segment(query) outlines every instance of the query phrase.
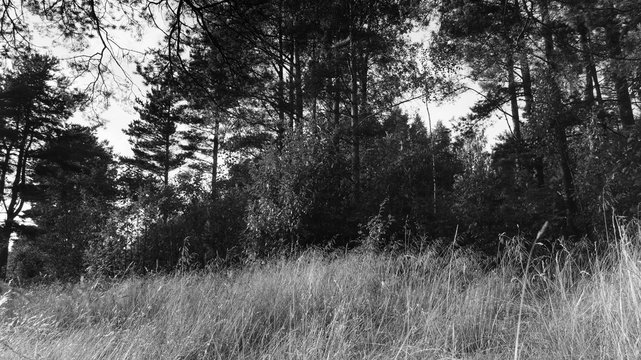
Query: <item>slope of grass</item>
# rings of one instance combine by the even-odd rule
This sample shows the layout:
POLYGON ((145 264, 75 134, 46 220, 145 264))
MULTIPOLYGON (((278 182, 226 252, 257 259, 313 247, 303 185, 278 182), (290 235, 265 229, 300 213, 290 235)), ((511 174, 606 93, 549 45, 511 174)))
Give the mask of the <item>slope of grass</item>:
POLYGON ((15 309, 0 322, 0 359, 382 359, 514 359, 519 308, 522 312, 517 355, 520 359, 603 358, 641 358, 641 282, 640 253, 633 249, 636 239, 624 237, 619 246, 607 259, 595 260, 580 272, 572 257, 560 255, 538 263, 523 276, 518 266, 507 265, 485 272, 477 258, 461 251, 439 256, 429 251, 422 254, 397 256, 356 253, 330 260, 311 251, 297 259, 278 261, 241 270, 215 273, 133 278, 109 285, 98 283, 50 286, 30 290, 15 302, 15 309), (523 282, 527 282, 524 303, 519 304, 523 282))

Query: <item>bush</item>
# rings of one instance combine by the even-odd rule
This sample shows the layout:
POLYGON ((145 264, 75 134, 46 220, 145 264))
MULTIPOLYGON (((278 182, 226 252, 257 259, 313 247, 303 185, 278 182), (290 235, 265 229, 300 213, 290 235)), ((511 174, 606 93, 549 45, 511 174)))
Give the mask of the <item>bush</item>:
POLYGON ((22 284, 38 281, 46 278, 48 273, 52 272, 50 257, 40 249, 27 243, 16 243, 13 248, 9 260, 7 275, 8 279, 13 279, 22 284))
POLYGON ((306 247, 310 246, 343 245, 356 236, 356 224, 350 202, 350 190, 348 165, 346 159, 333 151, 331 144, 293 138, 280 149, 275 146, 258 162, 252 174, 252 185, 249 191, 250 198, 247 211, 246 251, 253 256, 263 256, 296 246, 306 247))

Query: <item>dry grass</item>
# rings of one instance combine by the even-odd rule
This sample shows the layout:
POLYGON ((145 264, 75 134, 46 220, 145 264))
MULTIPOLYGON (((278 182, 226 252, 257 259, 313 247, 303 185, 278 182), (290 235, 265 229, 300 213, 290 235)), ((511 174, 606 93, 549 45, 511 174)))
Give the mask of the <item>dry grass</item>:
POLYGON ((558 255, 521 276, 518 268, 505 266, 489 272, 483 271, 477 259, 466 253, 453 253, 441 258, 430 251, 414 256, 351 254, 331 261, 316 253, 308 253, 295 260, 280 261, 235 272, 133 278, 108 286, 100 283, 69 286, 50 286, 31 290, 16 300, 12 315, 0 322, 0 359, 393 359, 509 359, 514 357, 519 307, 522 311, 518 356, 522 359, 624 359, 641 357, 641 252, 636 250, 637 236, 622 236, 618 247, 607 259, 595 260, 580 272, 572 257, 558 255), (523 279, 526 283, 523 305, 519 306, 523 279))

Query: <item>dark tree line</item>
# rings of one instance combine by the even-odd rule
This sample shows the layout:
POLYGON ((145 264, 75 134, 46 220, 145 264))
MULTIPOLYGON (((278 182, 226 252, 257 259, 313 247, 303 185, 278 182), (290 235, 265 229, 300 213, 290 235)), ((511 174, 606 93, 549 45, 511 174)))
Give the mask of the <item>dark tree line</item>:
POLYGON ((448 1, 437 5, 435 9, 440 13, 441 27, 433 48, 442 66, 449 67, 464 64, 469 67, 473 78, 484 84, 485 98, 476 105, 467 125, 501 111, 512 121, 511 133, 494 150, 494 164, 498 165, 506 186, 513 193, 509 198, 526 203, 547 198, 548 206, 538 205, 540 216, 553 215, 564 222, 565 235, 581 236, 603 227, 604 211, 614 211, 620 215, 635 216, 639 197, 632 195, 634 182, 631 172, 636 172, 633 158, 638 141, 637 90, 636 44, 638 40, 639 4, 633 1, 448 1), (624 190, 619 182, 628 183, 628 189, 624 190))
MULTIPOLYGON (((65 122, 83 100, 57 72, 57 60, 25 50, 11 52, 15 65, 2 73, 0 93, 2 180, 6 218, 3 228, 1 266, 6 266, 10 236, 17 234, 10 266, 13 276, 68 278, 91 272, 105 275, 199 267, 273 255, 312 246, 333 250, 365 245, 380 250, 425 246, 459 234, 458 245, 495 253, 499 234, 533 235, 543 222, 552 221, 554 236, 600 241, 612 215, 636 216, 641 191, 638 129, 640 6, 634 1, 473 0, 404 1, 235 1, 205 2, 183 0, 153 4, 134 2, 127 6, 162 6, 170 21, 164 41, 138 69, 150 90, 135 108, 139 116, 127 129, 134 155, 116 160, 90 129, 65 122), (482 98, 465 118, 457 119, 451 131, 440 123, 428 130, 421 119, 404 114, 397 105, 415 93, 432 101, 446 99, 459 86, 450 75, 463 74, 481 86, 482 98), (487 153, 482 127, 498 118, 509 119, 510 128, 487 153), (414 31, 433 31, 427 53, 409 39, 414 31), (15 220, 30 217, 36 226, 15 220)), ((34 12, 61 19, 66 36, 104 35, 113 19, 97 16, 94 2, 63 8, 29 5, 34 12), (73 27, 69 21, 85 13, 93 15, 73 27)), ((6 29, 13 40, 21 27, 6 29)))

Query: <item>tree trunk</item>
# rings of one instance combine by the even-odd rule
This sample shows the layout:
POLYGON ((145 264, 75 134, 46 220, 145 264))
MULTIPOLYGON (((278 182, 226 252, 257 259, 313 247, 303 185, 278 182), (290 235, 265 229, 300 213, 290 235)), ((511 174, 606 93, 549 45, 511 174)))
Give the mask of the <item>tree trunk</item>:
POLYGON ((433 133, 433 129, 431 115, 429 108, 429 102, 430 98, 428 93, 426 89, 425 102, 427 115, 428 119, 429 135, 430 146, 429 150, 431 154, 431 178, 432 182, 431 186, 432 190, 432 214, 435 218, 437 214, 437 184, 436 177, 435 154, 435 143, 433 133))
POLYGON ((0 232, 1 239, 0 237, 0 279, 7 279, 7 271, 9 252, 9 245, 14 228, 14 220, 12 217, 11 219, 7 218, 2 229, 0 232))
POLYGON ((2 231, 0 233, 2 237, 0 247, 0 277, 5 279, 7 269, 9 253, 9 245, 15 226, 15 219, 22 210, 24 203, 19 197, 19 192, 25 183, 26 169, 29 149, 33 139, 29 139, 26 133, 22 138, 18 146, 19 150, 16 162, 15 173, 10 192, 10 196, 9 204, 5 204, 6 217, 2 231))
POLYGON ((588 27, 585 19, 581 19, 578 28, 580 37, 581 49, 583 53, 583 59, 586 69, 586 90, 587 99, 590 100, 590 96, 594 96, 594 100, 597 105, 602 104, 602 96, 600 84, 590 42, 590 35, 591 31, 588 27), (592 94, 587 94, 590 91, 589 86, 591 85, 593 92, 592 94))
POLYGON ((279 146, 282 146, 282 141, 285 130, 285 103, 284 98, 285 94, 284 71, 284 51, 283 28, 283 4, 281 0, 280 7, 280 14, 278 28, 278 81, 277 94, 278 118, 279 118, 277 126, 277 142, 279 146))
POLYGON ((354 202, 357 203, 360 201, 360 133, 359 129, 360 123, 359 113, 358 82, 358 57, 356 53, 356 46, 354 36, 353 24, 350 33, 349 48, 350 46, 350 62, 351 84, 350 92, 351 94, 351 116, 352 138, 352 175, 353 189, 352 194, 354 202))
POLYGON ((614 83, 617 96, 617 102, 622 125, 626 127, 634 125, 634 120, 632 108, 631 99, 628 88, 628 83, 626 78, 618 68, 618 59, 622 56, 620 33, 613 21, 605 26, 608 50, 612 63, 612 73, 611 75, 614 83))
POLYGON ((163 184, 164 188, 168 188, 169 175, 169 171, 170 163, 169 165, 170 157, 170 140, 169 136, 166 136, 164 140, 165 140, 164 159, 163 180, 163 184))
POLYGON ((217 179, 218 158, 219 148, 219 135, 220 119, 216 116, 214 127, 214 133, 212 155, 212 165, 211 194, 212 200, 216 200, 218 198, 217 179))
MULTIPOLYGON (((170 149, 170 138, 166 130, 167 134, 164 140, 165 142, 164 157, 164 161, 163 188, 163 192, 168 190, 169 171, 170 149)), ((163 224, 167 225, 168 219, 168 211, 166 203, 162 203, 161 213, 163 224)))
POLYGON ((338 68, 335 76, 333 88, 333 97, 332 101, 333 103, 332 107, 333 115, 333 128, 332 139, 333 147, 338 153, 338 149, 340 141, 341 124, 340 123, 341 116, 340 111, 340 105, 341 101, 339 81, 338 74, 338 68))
MULTIPOLYGON (((312 97, 312 105, 311 124, 310 124, 312 136, 316 139, 320 139, 318 119, 318 106, 319 88, 313 87, 309 92, 312 97)), ((318 62, 318 57, 317 53, 319 45, 319 42, 314 41, 311 46, 311 54, 309 62, 309 69, 316 69, 318 62)), ((302 101, 301 106, 302 108, 302 101)))
POLYGON ((295 77, 294 81, 295 93, 296 121, 296 129, 297 133, 302 134, 303 128, 303 102, 302 79, 302 72, 300 48, 300 40, 297 36, 294 40, 294 63, 295 77))
POLYGON ((524 116, 529 117, 531 112, 533 101, 533 95, 531 74, 530 71, 528 57, 526 53, 522 53, 520 59, 521 71, 522 81, 522 85, 525 103, 524 108, 524 116))
MULTIPOLYGON (((29 135, 30 129, 25 125, 22 135, 17 142, 15 148, 18 152, 13 171, 14 176, 8 193, 9 203, 4 202, 5 214, 6 218, 2 229, 0 232, 0 278, 6 279, 6 268, 8 264, 9 250, 9 244, 11 239, 11 235, 15 227, 15 218, 19 215, 23 208, 24 202, 20 197, 20 193, 26 181, 26 175, 27 161, 30 157, 30 149, 34 140, 33 134, 29 135)), ((10 149, 5 158, 5 162, 2 167, 2 179, 3 183, 8 182, 7 175, 11 173, 12 159, 10 149)), ((2 189, 6 190, 6 184, 2 184, 2 189)), ((2 196, 6 196, 3 190, 2 196)))
POLYGON ((6 181, 8 173, 9 173, 9 169, 11 162, 11 154, 13 150, 13 147, 14 146, 10 145, 5 147, 4 151, 5 151, 4 155, 1 169, 0 174, 0 194, 4 194, 6 185, 6 181))
POLYGON ((363 113, 367 110, 368 97, 368 69, 369 61, 367 56, 363 55, 361 61, 359 62, 360 80, 360 113, 361 117, 368 115, 363 113))
POLYGON ((564 200, 566 209, 566 232, 571 235, 576 234, 575 219, 577 209, 575 197, 575 192, 571 170, 565 123, 563 116, 564 110, 561 101, 561 91, 555 77, 558 71, 558 67, 553 53, 554 47, 549 16, 548 0, 542 0, 541 5, 542 21, 545 53, 545 57, 548 65, 548 77, 547 81, 551 92, 550 96, 552 109, 552 113, 549 117, 550 127, 552 128, 556 146, 560 161, 560 166, 562 175, 564 192, 564 200))
POLYGON ((314 95, 313 100, 312 106, 311 125, 312 133, 315 138, 320 138, 320 135, 318 131, 318 121, 317 117, 318 107, 318 99, 316 95, 314 95))
POLYGON ((578 29, 581 47, 581 50, 583 54, 583 59, 585 70, 585 80, 584 99, 585 103, 589 106, 593 105, 595 101, 594 92, 593 69, 594 65, 592 60, 591 51, 588 39, 588 30, 583 20, 578 25, 578 29))
POLYGON ((296 92, 295 85, 295 62, 294 60, 295 56, 294 54, 295 50, 294 39, 290 36, 290 47, 288 57, 288 89, 289 91, 287 105, 287 109, 289 118, 289 122, 288 131, 292 134, 294 130, 296 120, 295 101, 295 96, 296 92))
POLYGON ((327 50, 329 58, 329 63, 333 65, 333 69, 331 75, 332 80, 328 85, 328 94, 330 94, 329 105, 330 110, 327 118, 329 127, 332 131, 332 151, 338 152, 338 150, 340 139, 340 102, 341 102, 339 77, 340 71, 340 66, 338 58, 335 54, 337 50, 332 48, 331 46, 333 39, 329 37, 327 46, 327 50))
POLYGON ((519 112, 517 90, 514 73, 514 59, 513 54, 510 50, 507 55, 508 84, 508 90, 510 99, 512 120, 513 120, 513 134, 517 144, 521 144, 522 139, 521 132, 521 128, 519 112))
MULTIPOLYGON (((520 56, 520 61, 522 82, 522 86, 524 97, 524 104, 523 117, 530 117, 534 100, 533 96, 532 81, 527 53, 523 52, 520 56)), ((537 185, 540 189, 545 186, 544 163, 543 155, 534 153, 534 165, 535 177, 537 181, 537 185)))

